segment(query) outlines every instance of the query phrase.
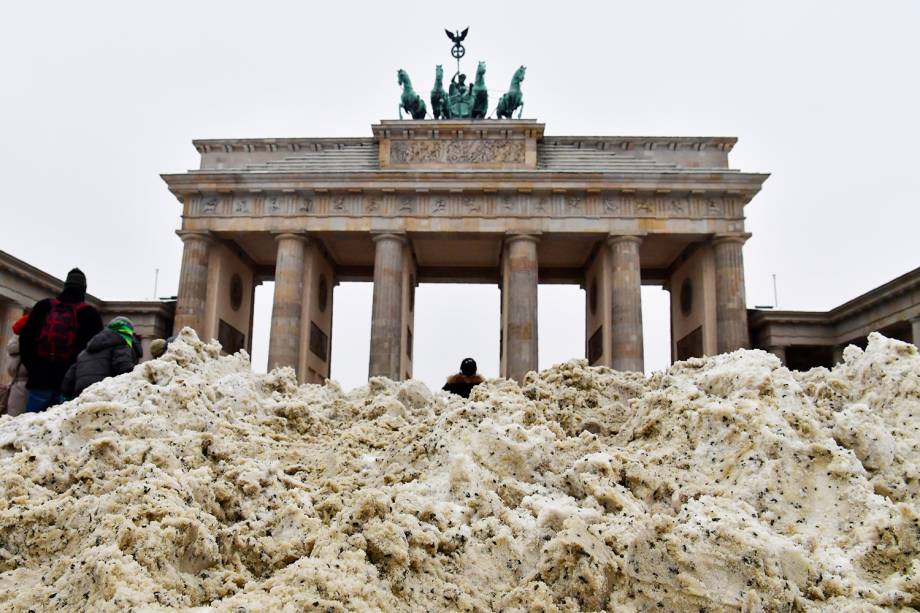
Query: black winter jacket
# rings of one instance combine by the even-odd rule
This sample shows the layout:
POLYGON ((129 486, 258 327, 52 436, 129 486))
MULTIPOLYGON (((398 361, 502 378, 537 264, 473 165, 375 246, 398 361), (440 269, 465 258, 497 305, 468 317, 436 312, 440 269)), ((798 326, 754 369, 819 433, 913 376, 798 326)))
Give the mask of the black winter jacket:
MULTIPOLYGON (((41 359, 35 354, 37 341, 51 307, 51 300, 45 299, 36 303, 20 335, 20 349, 21 359, 28 372, 27 387, 31 389, 48 389, 59 390, 63 377, 72 363, 51 363, 41 359)), ((87 305, 78 311, 77 318, 76 355, 86 347, 89 340, 103 328, 101 317, 96 309, 87 305)), ((63 302, 76 303, 83 302, 84 294, 70 295, 63 293, 57 298, 63 302)))
MULTIPOLYGON (((75 364, 67 372, 61 386, 61 391, 67 398, 73 398, 80 395, 85 388, 108 377, 117 376, 131 371, 138 362, 138 355, 119 334, 110 329, 106 328, 94 336, 88 344, 85 350, 80 353, 75 364)), ((134 343, 140 343, 136 336, 134 343)))
POLYGON ((469 398, 472 388, 485 381, 480 375, 467 376, 459 373, 449 377, 442 390, 447 391, 465 398, 469 398))

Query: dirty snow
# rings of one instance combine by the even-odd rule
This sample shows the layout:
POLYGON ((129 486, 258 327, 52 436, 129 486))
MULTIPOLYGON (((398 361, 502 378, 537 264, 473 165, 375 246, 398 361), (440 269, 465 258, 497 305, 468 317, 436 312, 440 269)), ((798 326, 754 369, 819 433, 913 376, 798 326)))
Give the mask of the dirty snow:
POLYGON ((202 343, 187 329, 164 357, 89 388, 80 398, 43 414, 0 419, 0 606, 1 610, 146 611, 198 608, 202 611, 400 610, 535 611, 873 611, 920 607, 918 472, 920 436, 920 357, 915 347, 873 334, 865 351, 850 347, 837 368, 791 373, 767 352, 745 351, 681 363, 650 377, 589 367, 578 359, 528 377, 522 385, 498 379, 477 387, 469 401, 421 385, 377 379, 348 394, 335 385, 298 386, 290 369, 254 375, 244 354, 220 358, 218 345, 202 343))

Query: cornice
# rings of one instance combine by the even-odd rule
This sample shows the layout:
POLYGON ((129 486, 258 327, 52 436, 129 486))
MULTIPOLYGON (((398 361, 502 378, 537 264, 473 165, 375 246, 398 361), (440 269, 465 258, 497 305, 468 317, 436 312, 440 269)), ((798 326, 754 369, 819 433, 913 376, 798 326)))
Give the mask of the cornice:
MULTIPOLYGON (((738 142, 737 137, 653 136, 546 135, 542 135, 537 141, 541 144, 559 144, 606 150, 621 150, 625 151, 646 150, 698 151, 711 150, 729 153, 738 142)), ((196 139, 191 142, 199 153, 264 152, 314 150, 342 145, 364 145, 371 146, 377 144, 378 138, 372 137, 308 137, 262 138, 196 139)), ((542 128, 543 124, 533 122, 516 125, 504 120, 498 123, 486 121, 469 124, 446 122, 442 125, 449 130, 465 128, 467 132, 506 128, 542 128)), ((383 121, 378 128, 394 132, 411 131, 419 135, 444 128, 429 122, 403 120, 398 126, 383 121)))
POLYGON ((353 190, 396 189, 413 191, 421 189, 460 190, 474 192, 492 189, 507 189, 525 191, 577 190, 690 191, 716 192, 720 193, 737 191, 746 203, 757 193, 770 174, 760 173, 743 173, 735 171, 683 172, 678 170, 653 173, 586 173, 531 171, 462 171, 454 172, 432 171, 382 171, 355 173, 272 173, 202 172, 160 175, 171 191, 177 195, 207 191, 279 191, 305 189, 330 189, 353 190))

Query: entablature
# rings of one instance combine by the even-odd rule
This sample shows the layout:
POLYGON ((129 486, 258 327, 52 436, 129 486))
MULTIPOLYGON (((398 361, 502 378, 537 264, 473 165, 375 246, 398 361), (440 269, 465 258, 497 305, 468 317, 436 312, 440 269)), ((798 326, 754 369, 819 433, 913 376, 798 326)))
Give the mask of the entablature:
POLYGON ((744 195, 740 192, 650 190, 588 190, 549 188, 520 190, 493 188, 480 188, 475 190, 418 188, 411 190, 376 189, 336 189, 314 188, 302 190, 259 190, 245 189, 190 192, 182 196, 185 218, 335 217, 358 218, 389 218, 394 217, 471 219, 510 218, 580 219, 585 220, 612 218, 681 219, 718 219, 743 221, 744 195))

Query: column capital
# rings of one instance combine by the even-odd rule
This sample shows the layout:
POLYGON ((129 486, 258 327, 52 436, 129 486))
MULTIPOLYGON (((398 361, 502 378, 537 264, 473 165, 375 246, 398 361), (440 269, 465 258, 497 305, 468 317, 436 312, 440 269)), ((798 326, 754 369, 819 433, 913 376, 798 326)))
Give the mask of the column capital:
POLYGON ((722 233, 718 234, 714 234, 710 242, 714 245, 728 243, 735 243, 744 244, 753 235, 750 233, 722 233))
POLYGON ((199 240, 211 244, 215 243, 216 239, 210 231, 195 231, 178 229, 175 232, 184 243, 191 240, 199 240))
POLYGON ((645 235, 643 234, 629 234, 625 235, 619 234, 609 234, 605 241, 606 245, 614 245, 619 243, 628 242, 639 244, 641 244, 645 235))
POLYGON ((276 242, 280 242, 282 240, 297 240, 301 242, 306 243, 309 241, 309 237, 305 234, 293 233, 288 233, 284 232, 284 233, 273 234, 273 237, 276 242))
POLYGON ((409 243, 407 236, 404 232, 371 232, 372 240, 375 243, 381 240, 395 240, 400 242, 405 245, 409 243))
POLYGON ((537 243, 540 241, 540 233, 514 233, 510 232, 506 234, 504 241, 505 244, 510 244, 514 242, 522 240, 537 243))

